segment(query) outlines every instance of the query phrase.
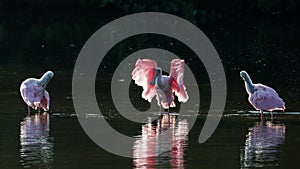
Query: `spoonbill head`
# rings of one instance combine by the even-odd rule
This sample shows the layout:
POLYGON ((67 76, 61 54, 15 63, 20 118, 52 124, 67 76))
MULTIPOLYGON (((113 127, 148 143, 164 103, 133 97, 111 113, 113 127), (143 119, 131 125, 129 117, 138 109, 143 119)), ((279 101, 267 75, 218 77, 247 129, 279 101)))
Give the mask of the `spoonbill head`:
POLYGON ((55 74, 51 71, 47 71, 39 80, 40 85, 45 89, 48 84, 53 77, 54 75, 55 74))
POLYGON ((162 69, 158 67, 155 68, 155 73, 153 79, 150 83, 151 85, 155 85, 157 77, 162 75, 162 69))
POLYGON ((244 80, 247 93, 249 94, 253 94, 255 91, 255 89, 254 84, 253 84, 251 79, 247 72, 243 70, 243 71, 240 72, 240 75, 243 80, 244 80))
POLYGON ((243 70, 243 71, 240 72, 240 76, 245 80, 247 78, 249 78, 249 76, 247 72, 243 70))

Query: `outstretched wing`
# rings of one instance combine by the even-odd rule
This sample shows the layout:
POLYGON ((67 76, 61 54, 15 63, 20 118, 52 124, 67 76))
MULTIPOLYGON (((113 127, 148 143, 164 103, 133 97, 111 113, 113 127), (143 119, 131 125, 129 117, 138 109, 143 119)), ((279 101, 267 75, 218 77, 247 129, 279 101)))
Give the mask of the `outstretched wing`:
POLYGON ((184 85, 183 79, 184 77, 184 60, 179 59, 175 59, 171 61, 170 79, 170 85, 172 89, 172 92, 175 92, 175 94, 180 102, 186 102, 188 99, 188 95, 186 89, 186 88, 184 85))
POLYGON ((142 98, 150 102, 155 95, 155 85, 151 85, 150 83, 153 79, 155 74, 155 68, 157 67, 157 63, 153 60, 147 59, 138 59, 135 65, 135 69, 132 72, 132 78, 138 86, 142 86, 143 87, 142 98))

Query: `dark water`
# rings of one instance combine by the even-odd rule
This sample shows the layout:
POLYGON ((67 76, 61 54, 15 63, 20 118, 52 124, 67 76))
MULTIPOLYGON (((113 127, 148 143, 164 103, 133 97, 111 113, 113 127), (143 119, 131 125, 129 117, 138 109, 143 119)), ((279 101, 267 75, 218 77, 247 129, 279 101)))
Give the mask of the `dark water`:
POLYGON ((244 149, 242 149, 241 154, 241 167, 250 167, 254 166, 256 167, 275 166, 279 165, 278 161, 279 159, 278 155, 278 151, 283 151, 279 148, 284 144, 285 140, 286 126, 280 123, 278 124, 269 121, 265 124, 262 122, 257 122, 254 126, 249 128, 249 132, 247 136, 244 149))
POLYGON ((270 120, 260 121, 258 116, 249 116, 249 118, 245 118, 241 116, 233 118, 224 117, 218 128, 211 138, 205 144, 198 144, 197 139, 205 119, 204 117, 199 116, 192 130, 188 133, 188 124, 186 120, 178 119, 178 123, 175 124, 176 116, 171 116, 169 127, 166 116, 160 120, 143 124, 128 125, 124 119, 120 118, 113 118, 112 123, 115 127, 124 128, 136 133, 134 136, 134 141, 132 149, 133 153, 133 159, 120 157, 109 153, 99 147, 85 134, 76 118, 60 118, 50 117, 48 113, 29 117, 0 116, 0 124, 2 129, 0 146, 1 168, 5 169, 16 168, 244 168, 263 167, 296 168, 298 156, 300 138, 298 133, 300 126, 299 121, 283 120, 286 118, 279 117, 272 122, 270 120), (158 140, 156 136, 167 129, 171 130, 173 136, 165 140, 158 140), (168 146, 172 146, 171 150, 160 155, 156 155, 157 150, 168 146))
MULTIPOLYGON (((261 122, 259 114, 249 113, 233 104, 227 103, 224 116, 215 132, 208 141, 202 144, 198 144, 198 138, 205 120, 205 112, 199 115, 191 131, 188 132, 189 123, 177 116, 178 123, 174 123, 176 117, 172 115, 169 126, 167 118, 152 121, 151 119, 142 124, 130 122, 117 114, 116 110, 108 108, 109 112, 103 111, 106 118, 115 129, 134 138, 132 150, 133 158, 119 157, 104 150, 93 142, 82 129, 76 117, 70 118, 69 114, 74 113, 70 87, 70 73, 58 71, 48 87, 51 98, 51 110, 49 114, 26 116, 27 109, 21 98, 18 90, 20 82, 27 76, 22 72, 7 71, 0 84, 7 90, 1 91, 0 138, 0 169, 25 168, 79 168, 196 168, 245 168, 262 167, 297 168, 300 140, 299 132, 300 128, 300 116, 299 112, 274 113, 275 119, 271 122, 269 115, 265 115, 265 120, 261 122), (168 129, 172 132, 172 136, 165 140, 159 140, 157 136, 168 129), (157 155, 158 149, 171 147, 170 151, 157 155), (59 112, 60 117, 54 115, 59 112)), ((249 106, 243 88, 235 91, 238 95, 237 99, 245 100, 245 110, 249 106)), ((111 107, 111 101, 108 96, 106 101, 101 103, 107 107, 111 107)), ((134 104, 148 106, 145 102, 138 100, 134 104)), ((31 74, 40 74, 35 71, 31 74)), ((205 98, 209 96, 201 95, 205 98)), ((97 119, 99 117, 89 117, 97 119)))

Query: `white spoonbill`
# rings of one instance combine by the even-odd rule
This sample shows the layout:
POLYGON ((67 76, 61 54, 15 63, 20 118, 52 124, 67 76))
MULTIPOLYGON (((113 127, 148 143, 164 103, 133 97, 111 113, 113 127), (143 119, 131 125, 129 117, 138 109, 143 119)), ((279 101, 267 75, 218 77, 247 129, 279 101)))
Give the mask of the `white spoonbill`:
POLYGON ((154 96, 156 96, 161 113, 161 108, 168 109, 168 113, 170 107, 175 107, 174 98, 174 92, 180 102, 186 102, 188 99, 188 95, 183 81, 184 73, 184 60, 179 59, 175 59, 171 61, 171 65, 170 72, 169 76, 162 75, 162 68, 157 67, 157 63, 153 60, 149 59, 138 59, 135 65, 135 68, 132 73, 132 78, 136 84, 143 87, 142 98, 150 102, 154 96))
POLYGON ((50 101, 49 93, 46 91, 46 87, 51 79, 53 78, 54 74, 52 71, 48 71, 39 79, 33 78, 29 78, 22 82, 21 86, 20 87, 20 92, 22 97, 24 101, 28 106, 28 116, 30 116, 30 107, 36 110, 40 113, 40 108, 43 108, 44 111, 49 111, 50 101))
POLYGON ((252 81, 246 71, 241 71, 240 74, 245 83, 246 90, 249 95, 249 99, 248 99, 251 104, 256 110, 260 110, 261 114, 261 118, 263 118, 263 111, 270 111, 271 115, 271 118, 273 118, 273 114, 272 111, 276 110, 280 110, 284 111, 285 109, 285 103, 279 96, 275 90, 270 87, 267 86, 262 84, 253 84, 252 81))

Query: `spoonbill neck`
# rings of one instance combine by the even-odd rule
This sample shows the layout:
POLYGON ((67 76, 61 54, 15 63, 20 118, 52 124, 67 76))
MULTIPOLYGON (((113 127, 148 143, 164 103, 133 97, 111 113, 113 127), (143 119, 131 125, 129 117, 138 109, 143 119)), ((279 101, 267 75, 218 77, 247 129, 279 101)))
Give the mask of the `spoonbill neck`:
POLYGON ((49 82, 52 78, 54 74, 53 73, 52 71, 47 71, 38 81, 39 84, 45 89, 49 82))
POLYGON ((251 79, 247 73, 246 76, 244 78, 246 89, 249 94, 253 94, 255 90, 254 86, 251 79))
POLYGON ((159 79, 160 79, 162 72, 160 68, 156 68, 155 70, 155 74, 151 82, 149 83, 152 85, 154 85, 156 82, 157 77, 159 79))

